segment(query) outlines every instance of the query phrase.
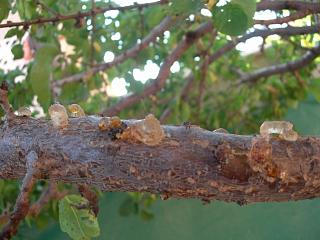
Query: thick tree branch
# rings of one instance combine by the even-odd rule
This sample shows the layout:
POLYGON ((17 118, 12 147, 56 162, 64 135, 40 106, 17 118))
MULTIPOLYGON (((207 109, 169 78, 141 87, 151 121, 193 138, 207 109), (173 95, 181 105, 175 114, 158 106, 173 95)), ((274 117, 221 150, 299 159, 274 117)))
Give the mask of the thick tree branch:
POLYGON ((311 63, 312 61, 320 55, 320 44, 319 46, 312 49, 311 49, 300 58, 297 59, 283 64, 278 64, 259 69, 251 73, 245 74, 235 83, 235 85, 239 85, 245 83, 253 83, 257 81, 258 79, 267 77, 278 74, 282 74, 286 72, 295 72, 295 71, 304 67, 311 63))
POLYGON ((170 68, 175 61, 179 59, 184 52, 188 50, 197 39, 201 37, 205 34, 212 30, 212 24, 210 23, 203 24, 193 32, 188 32, 184 38, 172 51, 167 57, 164 62, 161 66, 156 80, 153 81, 150 85, 146 87, 142 93, 138 94, 133 94, 122 99, 118 103, 104 111, 104 114, 110 116, 118 114, 121 110, 138 102, 145 97, 154 94, 160 90, 164 86, 167 79, 170 73, 170 68))
MULTIPOLYGON (((148 131, 135 136, 132 131, 146 122, 134 120, 125 120, 127 126, 121 134, 112 127, 107 132, 98 127, 101 118, 91 116, 82 118, 70 119, 69 126, 62 130, 53 128, 51 121, 26 118, 15 118, 11 127, 1 124, 0 141, 0 177, 6 179, 13 179, 22 178, 26 172, 25 154, 32 149, 36 149, 38 156, 38 178, 64 181, 69 183, 94 185, 105 191, 133 191, 157 193, 163 193, 176 198, 197 198, 210 200, 215 199, 242 203, 249 202, 285 201, 314 198, 320 196, 320 138, 308 137, 302 137, 293 142, 282 140, 276 137, 270 139, 266 139, 260 136, 241 136, 207 131, 196 126, 191 126, 190 130, 183 126, 162 126, 163 134, 160 143, 149 145, 141 142, 145 139, 159 137, 148 131), (118 132, 116 139, 111 135, 118 132)), ((151 129, 157 125, 153 121, 151 129)), ((144 125, 150 130, 150 125, 144 125)))
POLYGON ((32 20, 16 22, 8 22, 4 24, 0 24, 0 28, 12 27, 16 27, 21 26, 27 27, 31 25, 38 24, 49 23, 53 23, 61 21, 64 21, 72 19, 81 19, 87 17, 88 17, 102 13, 112 10, 125 11, 138 8, 144 8, 161 4, 164 4, 168 2, 165 0, 161 0, 159 1, 153 2, 151 3, 137 4, 120 7, 116 7, 110 6, 103 8, 96 7, 94 10, 89 10, 84 12, 80 12, 68 15, 56 15, 55 17, 43 19, 41 18, 32 20))
POLYGON ((92 75, 100 71, 103 71, 121 63, 130 58, 134 57, 139 54, 139 52, 148 47, 151 42, 155 41, 158 36, 160 35, 176 22, 173 17, 168 16, 162 20, 160 24, 153 29, 140 43, 127 50, 121 54, 115 57, 112 62, 100 64, 94 67, 87 71, 80 73, 52 82, 52 85, 55 92, 59 91, 59 90, 64 84, 69 83, 75 82, 92 75))

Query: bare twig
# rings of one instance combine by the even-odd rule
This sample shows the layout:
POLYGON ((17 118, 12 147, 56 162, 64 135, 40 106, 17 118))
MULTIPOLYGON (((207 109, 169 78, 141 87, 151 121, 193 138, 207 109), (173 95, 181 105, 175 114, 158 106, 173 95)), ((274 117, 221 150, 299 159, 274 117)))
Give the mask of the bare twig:
POLYGON ((287 9, 287 10, 306 11, 315 11, 319 12, 320 11, 320 7, 319 3, 315 3, 303 1, 279 0, 276 1, 272 0, 265 0, 257 4, 257 11, 268 10, 272 10, 277 11, 287 9))
POLYGON ((271 35, 278 35, 282 37, 286 36, 301 35, 307 34, 318 33, 320 28, 320 24, 318 25, 311 26, 297 27, 291 27, 291 26, 284 28, 278 28, 262 30, 256 30, 253 32, 247 34, 242 37, 239 38, 234 41, 231 41, 227 44, 218 50, 209 57, 209 62, 211 63, 213 62, 234 48, 238 43, 243 42, 251 38, 259 36, 264 38, 271 35))
MULTIPOLYGON (((263 30, 257 30, 251 33, 245 35, 239 38, 234 41, 231 41, 223 47, 214 53, 209 56, 208 61, 210 65, 213 62, 223 56, 228 52, 232 50, 238 43, 243 42, 253 37, 259 36, 266 37, 275 34, 282 36, 300 35, 314 33, 318 33, 320 25, 314 25, 316 26, 299 27, 295 27, 279 28, 263 30)), ((160 71, 157 78, 154 83, 144 89, 146 90, 139 94, 135 94, 124 97, 121 101, 107 109, 104 113, 108 115, 116 115, 122 110, 138 102, 143 98, 152 94, 154 94, 162 88, 169 73, 168 65, 165 63, 168 62, 172 64, 175 60, 172 63, 171 53, 167 58, 164 64, 161 66, 160 71)), ((178 49, 185 43, 181 42, 177 47, 172 53, 172 54, 176 51, 180 51, 183 49, 178 49)), ((209 27, 209 22, 203 26, 209 27)), ((206 31, 210 31, 207 28, 206 31)))
POLYGON ((164 85, 170 73, 170 68, 175 61, 180 58, 183 53, 189 49, 189 48, 194 42, 196 40, 212 30, 212 23, 207 23, 203 24, 193 32, 188 32, 185 37, 167 57, 162 65, 161 65, 159 73, 156 80, 151 84, 145 88, 143 92, 139 94, 134 94, 126 97, 116 104, 105 111, 103 113, 110 116, 118 114, 121 110, 138 102, 145 97, 153 94, 159 91, 164 85))
POLYGON ((119 64, 130 58, 134 57, 139 54, 140 51, 149 46, 150 43, 156 40, 156 38, 160 35, 175 23, 175 19, 169 16, 162 20, 160 24, 156 27, 138 44, 127 50, 121 54, 116 57, 112 62, 106 63, 101 64, 94 67, 87 71, 76 74, 53 82, 52 86, 57 92, 65 84, 75 82, 92 75, 96 73, 107 69, 119 64))
POLYGON ((97 7, 94 11, 90 10, 85 12, 81 12, 68 15, 58 15, 54 17, 50 18, 42 19, 41 18, 32 20, 16 22, 9 22, 2 24, 0 24, 0 28, 13 27, 22 26, 27 27, 31 25, 37 24, 50 23, 54 23, 60 21, 64 21, 72 19, 84 19, 82 18, 102 13, 112 10, 125 11, 137 8, 144 8, 161 4, 165 4, 168 2, 165 0, 161 0, 159 1, 150 3, 140 4, 136 4, 127 6, 119 7, 107 6, 109 7, 101 8, 97 7))
MULTIPOLYGON (((171 25, 174 23, 172 17, 167 17, 155 28, 151 31, 149 35, 139 44, 121 54, 115 58, 112 62, 108 63, 103 63, 96 66, 92 68, 87 71, 83 72, 70 76, 64 78, 53 82, 52 85, 54 92, 59 92, 60 88, 65 84, 75 82, 87 78, 100 71, 105 70, 121 63, 127 59, 135 56, 143 49, 147 47, 150 42, 153 42, 156 37, 167 29, 171 25)), ((303 4, 299 1, 290 2, 289 4, 283 2, 285 1, 265 1, 258 4, 257 9, 258 11, 267 9, 274 10, 288 9, 308 11, 318 11, 319 7, 315 7, 315 4, 311 3, 305 3, 303 4)), ((130 7, 137 7, 141 10, 143 5, 135 4, 130 7)), ((168 1, 160 1, 159 3, 165 3, 168 1)), ((235 46, 231 46, 231 50, 232 48, 235 46)))
POLYGON ((39 0, 36 0, 36 3, 39 5, 45 10, 50 13, 54 16, 59 16, 60 14, 53 9, 47 6, 46 4, 39 0))
POLYGON ((254 20, 254 24, 259 24, 269 26, 267 25, 276 24, 280 24, 287 23, 291 21, 295 21, 295 20, 303 18, 313 13, 309 12, 310 11, 299 11, 297 12, 285 17, 273 19, 267 20, 254 20))
POLYGON ((9 222, 5 225, 0 234, 0 239, 9 239, 16 233, 19 224, 25 217, 28 214, 30 205, 29 200, 29 195, 35 183, 36 179, 35 180, 36 171, 35 164, 38 158, 37 154, 32 150, 26 157, 27 172, 23 180, 22 186, 18 197, 16 201, 14 209, 10 216, 9 222))
POLYGON ((320 55, 320 45, 316 47, 312 49, 311 49, 300 58, 283 64, 278 64, 259 69, 258 70, 251 73, 249 73, 239 79, 235 84, 237 86, 244 83, 253 83, 257 81, 258 79, 268 77, 272 75, 281 74, 287 72, 294 72, 299 69, 304 67, 309 64, 317 57, 320 55))
POLYGON ((35 217, 38 216, 42 208, 51 200, 58 200, 64 197, 67 193, 67 191, 59 192, 56 182, 49 182, 49 183, 48 187, 44 190, 38 200, 33 204, 31 206, 29 210, 28 214, 35 217))
POLYGON ((97 216, 99 211, 98 198, 97 194, 90 189, 90 186, 89 186, 85 184, 79 184, 78 187, 80 194, 89 201, 90 206, 95 215, 97 216))

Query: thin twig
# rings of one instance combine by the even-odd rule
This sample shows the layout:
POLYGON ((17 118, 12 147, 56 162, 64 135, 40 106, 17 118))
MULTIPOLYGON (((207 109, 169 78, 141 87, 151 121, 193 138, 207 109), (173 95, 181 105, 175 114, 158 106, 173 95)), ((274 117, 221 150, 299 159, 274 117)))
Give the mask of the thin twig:
POLYGON ((259 24, 269 26, 267 25, 276 24, 281 24, 286 23, 300 19, 305 17, 311 14, 313 14, 308 11, 299 11, 297 12, 285 17, 273 19, 267 20, 254 20, 254 24, 259 24))
POLYGON ((5 239, 3 240, 10 239, 16 233, 20 222, 25 218, 29 211, 30 203, 29 196, 36 181, 35 174, 36 176, 36 169, 35 164, 38 159, 37 155, 34 151, 30 151, 26 158, 27 172, 23 180, 21 189, 18 198, 17 198, 13 212, 11 213, 9 222, 5 225, 0 234, 0 240, 5 239))
MULTIPOLYGON (((218 59, 223 56, 228 52, 235 48, 236 45, 241 42, 244 42, 249 39, 257 36, 266 37, 275 34, 282 36, 300 35, 307 34, 316 33, 319 31, 320 25, 314 25, 316 26, 297 27, 277 28, 273 29, 261 30, 256 30, 239 38, 234 41, 231 41, 208 57, 209 64, 211 64, 218 59)), ((160 69, 158 76, 154 83, 149 86, 145 88, 143 92, 139 94, 135 94, 122 98, 122 100, 104 111, 105 114, 110 115, 115 115, 124 109, 138 102, 143 98, 152 94, 154 94, 161 89, 164 84, 169 72, 169 70, 165 68, 167 65, 163 64, 160 69)), ((176 46, 179 47, 180 45, 176 46)))
POLYGON ((319 3, 315 3, 303 1, 299 1, 277 0, 278 1, 270 0, 265 0, 257 4, 257 11, 269 10, 278 11, 286 9, 288 10, 305 11, 312 11, 320 12, 320 5, 319 3))
POLYGON ((238 80, 235 84, 235 86, 246 83, 255 83, 258 79, 267 77, 278 74, 282 74, 286 72, 295 72, 295 71, 304 67, 311 63, 312 61, 320 55, 320 45, 316 47, 312 49, 311 49, 300 58, 283 64, 278 64, 259 69, 253 72, 247 74, 238 80))
POLYGON ((0 28, 13 27, 21 26, 28 27, 31 25, 37 24, 50 23, 54 23, 60 21, 64 21, 72 19, 83 19, 81 18, 92 16, 93 14, 96 15, 108 11, 112 10, 125 11, 137 8, 137 7, 142 8, 144 8, 166 3, 168 2, 164 0, 160 0, 160 1, 149 3, 140 4, 128 5, 130 6, 116 7, 110 6, 103 8, 98 7, 93 11, 91 10, 83 12, 80 12, 68 15, 60 15, 50 18, 43 19, 41 18, 36 19, 32 20, 16 22, 9 22, 2 24, 0 24, 0 28))
POLYGON ((28 214, 35 217, 38 216, 43 207, 51 200, 59 200, 65 196, 66 194, 67 196, 67 191, 59 192, 56 182, 49 182, 49 183, 48 187, 44 190, 38 200, 33 204, 31 206, 29 210, 28 214))
POLYGON ((149 46, 150 43, 156 40, 156 38, 160 35, 176 22, 176 19, 169 16, 162 20, 160 24, 153 29, 141 42, 142 43, 137 44, 116 57, 114 59, 112 62, 100 64, 92 68, 87 71, 83 72, 58 80, 52 82, 52 86, 57 92, 65 84, 75 82, 88 77, 100 71, 103 71, 121 63, 130 58, 134 57, 139 54, 139 52, 149 46))
POLYGON ((50 13, 54 16, 56 16, 56 17, 60 15, 60 14, 53 9, 47 6, 46 4, 39 0, 36 0, 36 4, 40 5, 43 9, 50 13))
POLYGON ((203 24, 194 31, 188 32, 184 38, 176 47, 167 57, 164 62, 161 66, 157 77, 155 81, 147 87, 146 87, 142 93, 138 94, 133 94, 125 98, 110 108, 102 113, 110 116, 118 114, 121 110, 138 102, 145 97, 149 96, 157 92, 164 86, 167 79, 170 73, 170 68, 175 61, 181 57, 181 55, 191 47, 196 40, 212 30, 212 23, 211 22, 203 24))

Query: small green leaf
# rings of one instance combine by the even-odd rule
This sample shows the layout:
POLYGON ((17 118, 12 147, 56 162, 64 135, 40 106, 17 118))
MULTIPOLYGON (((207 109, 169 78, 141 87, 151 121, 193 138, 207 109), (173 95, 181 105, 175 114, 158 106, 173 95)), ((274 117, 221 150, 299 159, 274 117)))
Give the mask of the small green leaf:
POLYGON ((250 27, 252 26, 254 21, 253 20, 254 15, 256 11, 256 0, 232 0, 232 3, 237 4, 241 7, 244 12, 246 13, 248 21, 248 27, 250 27))
POLYGON ((171 3, 169 13, 173 15, 187 15, 197 11, 200 10, 203 5, 203 2, 200 0, 172 0, 171 3))
POLYGON ((229 3, 225 5, 220 7, 215 7, 212 12, 213 16, 214 24, 218 31, 225 34, 233 36, 240 35, 244 33, 247 29, 249 25, 248 17, 241 7, 237 4, 236 4, 229 3))
POLYGON ((18 35, 18 32, 20 32, 18 28, 13 28, 9 30, 6 34, 4 38, 8 38, 18 35))
POLYGON ((10 4, 8 0, 1 0, 0 3, 0 22, 8 17, 8 16, 10 9, 10 4))
POLYGON ((12 54, 14 55, 14 59, 21 59, 23 56, 23 50, 22 45, 18 44, 18 45, 13 46, 11 50, 12 54))
POLYGON ((90 210, 88 200, 78 195, 68 195, 59 201, 59 218, 60 226, 62 231, 67 233, 72 239, 77 240, 86 240, 100 235, 100 230, 98 222, 96 217, 90 210), (83 208, 83 206, 88 206, 87 208, 83 208))
POLYGON ((256 11, 256 0, 232 0, 231 2, 234 4, 238 4, 246 14, 248 18, 253 18, 254 15, 256 11))

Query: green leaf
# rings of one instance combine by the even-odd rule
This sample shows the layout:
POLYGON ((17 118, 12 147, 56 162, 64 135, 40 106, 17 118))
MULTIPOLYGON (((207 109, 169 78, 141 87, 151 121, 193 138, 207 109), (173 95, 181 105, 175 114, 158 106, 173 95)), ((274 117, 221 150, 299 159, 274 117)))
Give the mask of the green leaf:
POLYGON ((37 3, 36 5, 35 1, 23 0, 17 0, 16 3, 17 8, 19 15, 22 19, 31 19, 34 13, 36 13, 36 9, 37 3))
POLYGON ((0 22, 8 17, 9 12, 10 8, 10 4, 8 0, 1 0, 0 3, 0 22))
POLYGON ((234 0, 230 1, 234 4, 235 4, 239 5, 246 14, 248 18, 253 18, 254 15, 256 11, 256 0, 234 0))
POLYGON ((20 32, 18 28, 13 28, 9 30, 6 34, 4 38, 9 38, 15 36, 17 36, 19 33, 20 32))
POLYGON ((173 15, 187 15, 197 11, 200 10, 203 5, 203 2, 200 0, 172 0, 170 8, 169 13, 173 15))
POLYGON ((14 55, 14 59, 21 59, 23 56, 23 50, 22 45, 18 44, 18 45, 13 46, 11 50, 12 54, 14 55))
POLYGON ((62 231, 67 233, 72 239, 77 240, 86 240, 100 235, 100 230, 98 222, 96 216, 90 211, 89 204, 88 200, 78 195, 68 195, 59 201, 59 218, 60 226, 62 231), (83 209, 83 206, 88 206, 88 207, 83 209))
POLYGON ((256 0, 232 0, 232 3, 239 5, 246 14, 247 15, 248 23, 249 26, 248 27, 252 26, 254 21, 253 20, 254 15, 256 11, 256 0))
POLYGON ((46 63, 45 64, 41 64, 41 62, 35 62, 32 67, 30 73, 30 79, 33 91, 38 96, 38 100, 41 106, 46 110, 49 106, 51 101, 50 80, 49 81, 50 76, 51 68, 50 64, 46 63))
POLYGON ((52 66, 51 62, 58 52, 57 48, 51 44, 46 44, 39 49, 38 49, 35 57, 35 61, 31 69, 30 74, 30 79, 33 91, 38 96, 38 100, 40 104, 45 110, 49 107, 51 100, 50 77, 52 73, 52 66))
POLYGON ((213 16, 214 24, 218 31, 225 34, 233 36, 240 35, 244 33, 248 27, 249 25, 248 17, 247 16, 240 5, 236 4, 229 3, 225 5, 220 7, 215 7, 212 12, 213 16))

